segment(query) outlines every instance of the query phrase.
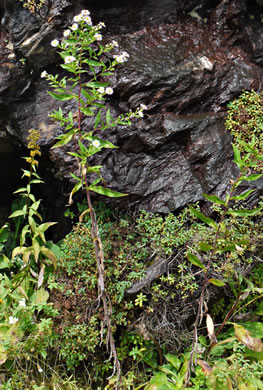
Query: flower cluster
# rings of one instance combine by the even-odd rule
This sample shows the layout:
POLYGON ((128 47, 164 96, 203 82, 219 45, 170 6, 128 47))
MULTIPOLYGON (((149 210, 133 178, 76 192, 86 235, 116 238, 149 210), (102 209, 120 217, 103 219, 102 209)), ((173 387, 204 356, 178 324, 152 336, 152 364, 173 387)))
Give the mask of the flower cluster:
POLYGON ((18 318, 11 316, 9 316, 9 324, 14 324, 18 322, 20 320, 18 318))
POLYGON ((76 59, 74 56, 66 56, 64 60, 65 64, 68 64, 73 62, 77 60, 76 59))
POLYGON ((132 118, 136 117, 137 114, 140 117, 144 117, 144 112, 142 111, 147 110, 147 106, 143 104, 140 104, 140 107, 138 108, 137 109, 135 112, 131 112, 130 116, 128 117, 132 118))
POLYGON ((104 94, 104 93, 110 95, 114 94, 113 93, 113 89, 110 87, 105 88, 103 87, 99 87, 98 90, 99 93, 104 94))
POLYGON ((122 53, 118 55, 114 55, 113 57, 114 57, 117 63, 123 63, 127 61, 129 57, 129 54, 125 51, 123 52, 122 53))

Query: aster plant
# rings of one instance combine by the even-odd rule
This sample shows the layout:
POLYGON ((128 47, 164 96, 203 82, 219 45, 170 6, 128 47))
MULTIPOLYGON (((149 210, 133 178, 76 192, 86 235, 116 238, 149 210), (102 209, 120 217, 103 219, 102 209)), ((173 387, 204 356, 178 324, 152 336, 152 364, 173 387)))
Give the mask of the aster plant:
POLYGON ((74 16, 72 25, 64 31, 62 39, 53 39, 51 45, 56 48, 63 61, 61 67, 70 74, 60 79, 58 75, 49 74, 45 71, 41 72, 41 77, 46 79, 53 91, 48 91, 49 95, 61 102, 72 100, 74 108, 67 113, 63 113, 61 107, 51 113, 50 117, 59 122, 64 131, 62 135, 57 137, 57 141, 53 148, 62 147, 70 143, 71 151, 67 153, 76 159, 78 166, 78 173, 70 173, 76 182, 69 196, 69 204, 73 203, 73 196, 78 190, 84 189, 87 198, 88 208, 84 213, 89 213, 91 221, 91 232, 93 239, 97 265, 98 303, 102 304, 104 312, 103 324, 107 330, 106 335, 106 340, 110 353, 110 357, 114 359, 113 376, 116 372, 120 378, 120 366, 115 346, 111 324, 111 302, 106 290, 104 279, 104 254, 99 232, 96 215, 91 202, 91 192, 111 197, 118 197, 127 195, 112 190, 99 183, 104 183, 101 173, 101 165, 91 166, 89 162, 90 157, 104 149, 117 148, 112 143, 100 137, 100 132, 116 126, 130 125, 132 119, 142 117, 146 107, 143 103, 134 111, 130 111, 126 114, 121 114, 114 119, 105 102, 108 97, 114 93, 113 89, 105 79, 112 75, 117 65, 128 61, 130 55, 126 52, 117 52, 119 46, 117 42, 113 41, 104 45, 102 43, 103 39, 101 31, 105 24, 101 22, 93 26, 89 10, 82 10, 80 14, 74 16), (84 125, 82 120, 86 117, 93 117, 92 125, 88 130, 84 125))

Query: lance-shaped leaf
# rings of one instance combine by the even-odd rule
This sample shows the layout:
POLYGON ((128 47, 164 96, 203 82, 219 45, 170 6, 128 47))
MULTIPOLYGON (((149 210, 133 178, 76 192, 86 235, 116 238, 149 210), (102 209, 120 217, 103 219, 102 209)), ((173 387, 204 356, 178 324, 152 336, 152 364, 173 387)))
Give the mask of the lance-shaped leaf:
POLYGON ((226 203, 226 202, 218 197, 219 196, 213 195, 208 195, 204 193, 202 195, 208 200, 216 204, 225 205, 226 203))
POLYGON ((55 255, 52 250, 49 249, 45 247, 41 247, 41 250, 40 250, 42 254, 52 262, 54 269, 56 269, 57 265, 57 259, 55 255))
POLYGON ((190 206, 189 207, 190 209, 193 214, 203 222, 210 226, 211 226, 216 229, 217 227, 217 225, 215 221, 208 217, 204 215, 201 211, 197 210, 194 208, 190 206))
POLYGON ((238 324, 234 324, 235 333, 235 337, 244 345, 248 348, 254 351, 259 352, 263 352, 263 345, 260 339, 253 337, 252 336, 250 332, 244 327, 243 326, 238 324))
POLYGON ((127 194, 126 194, 110 190, 110 189, 99 186, 89 186, 88 189, 89 190, 105 196, 110 197, 121 197, 129 195, 127 194))
POLYGON ((72 129, 72 130, 65 134, 56 138, 60 140, 57 143, 51 147, 51 149, 57 148, 65 145, 69 143, 74 135, 75 133, 75 129, 72 129))
POLYGON ((198 258, 198 257, 191 253, 188 253, 187 256, 189 261, 196 266, 202 268, 200 269, 206 270, 206 268, 198 258))
POLYGON ((235 196, 233 196, 229 199, 234 200, 243 200, 247 198, 251 193, 255 191, 255 189, 251 189, 253 190, 249 190, 245 192, 242 194, 235 196))
POLYGON ((225 286, 225 282, 224 282, 221 280, 216 279, 212 278, 208 280, 208 282, 215 285, 219 287, 224 286, 225 286))
POLYGON ((74 97, 70 94, 63 93, 57 94, 53 93, 49 91, 47 91, 50 96, 52 97, 56 100, 61 101, 65 101, 70 100, 74 97))
POLYGON ((262 177, 263 174, 252 174, 248 176, 242 176, 241 179, 247 181, 255 181, 262 177))
POLYGON ((259 208, 255 208, 250 210, 248 209, 243 209, 237 210, 229 209, 226 213, 234 216, 243 216, 241 217, 248 216, 252 216, 257 214, 261 209, 259 208))
POLYGON ((209 252, 213 247, 213 246, 205 242, 200 242, 199 245, 199 249, 204 252, 209 252))

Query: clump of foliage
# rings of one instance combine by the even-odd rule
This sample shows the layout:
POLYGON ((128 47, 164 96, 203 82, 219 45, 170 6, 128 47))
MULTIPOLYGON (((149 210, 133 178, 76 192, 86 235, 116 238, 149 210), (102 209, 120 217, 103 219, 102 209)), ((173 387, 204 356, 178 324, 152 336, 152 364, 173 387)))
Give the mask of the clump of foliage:
POLYGON ((45 0, 18 0, 24 5, 22 6, 30 11, 30 12, 35 13, 35 12, 40 10, 45 3, 45 0))
MULTIPOLYGON (((263 151, 263 92, 258 93, 253 90, 251 91, 244 91, 239 97, 228 104, 227 117, 225 123, 226 129, 230 131, 233 136, 235 145, 237 146, 242 153, 245 152, 244 146, 241 142, 249 143, 252 138, 256 139, 255 146, 259 151, 263 151)), ((262 164, 258 164, 258 168, 262 171, 262 164)))

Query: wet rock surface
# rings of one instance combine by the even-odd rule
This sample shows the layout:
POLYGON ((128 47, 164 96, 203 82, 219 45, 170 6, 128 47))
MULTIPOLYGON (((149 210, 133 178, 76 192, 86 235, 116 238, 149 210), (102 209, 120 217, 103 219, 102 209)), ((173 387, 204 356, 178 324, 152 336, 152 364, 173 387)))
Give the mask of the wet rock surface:
MULTIPOLYGON (((84 8, 90 9, 95 24, 103 20, 106 24, 106 39, 116 39, 122 49, 129 52, 131 59, 111 78, 114 94, 108 103, 116 113, 136 108, 141 102, 149 107, 144 118, 136 121, 128 128, 118 128, 111 131, 110 137, 120 148, 101 155, 105 180, 115 190, 126 192, 129 196, 113 202, 124 207, 130 205, 165 213, 179 209, 188 203, 202 199, 202 192, 223 194, 235 170, 232 161, 231 138, 223 126, 227 103, 240 94, 244 89, 262 91, 263 67, 263 25, 261 19, 262 7, 255 1, 236 0, 216 1, 190 1, 185 4, 171 0, 146 0, 140 1, 116 0, 109 3, 103 0, 93 1, 48 0, 39 13, 33 14, 23 8, 18 1, 5 0, 0 6, 1 27, 0 32, 0 131, 7 136, 0 138, 0 160, 7 144, 13 149, 14 142, 25 146, 28 128, 37 128, 42 132, 41 144, 43 148, 43 163, 53 164, 51 172, 55 171, 54 180, 69 180, 69 170, 73 162, 63 149, 48 150, 61 130, 46 116, 54 107, 54 100, 46 93, 47 83, 39 76, 44 69, 54 73, 60 72, 58 56, 50 45, 52 39, 61 37, 63 29, 71 22, 72 16, 84 8)), ((63 108, 71 109, 67 102, 63 108)))

